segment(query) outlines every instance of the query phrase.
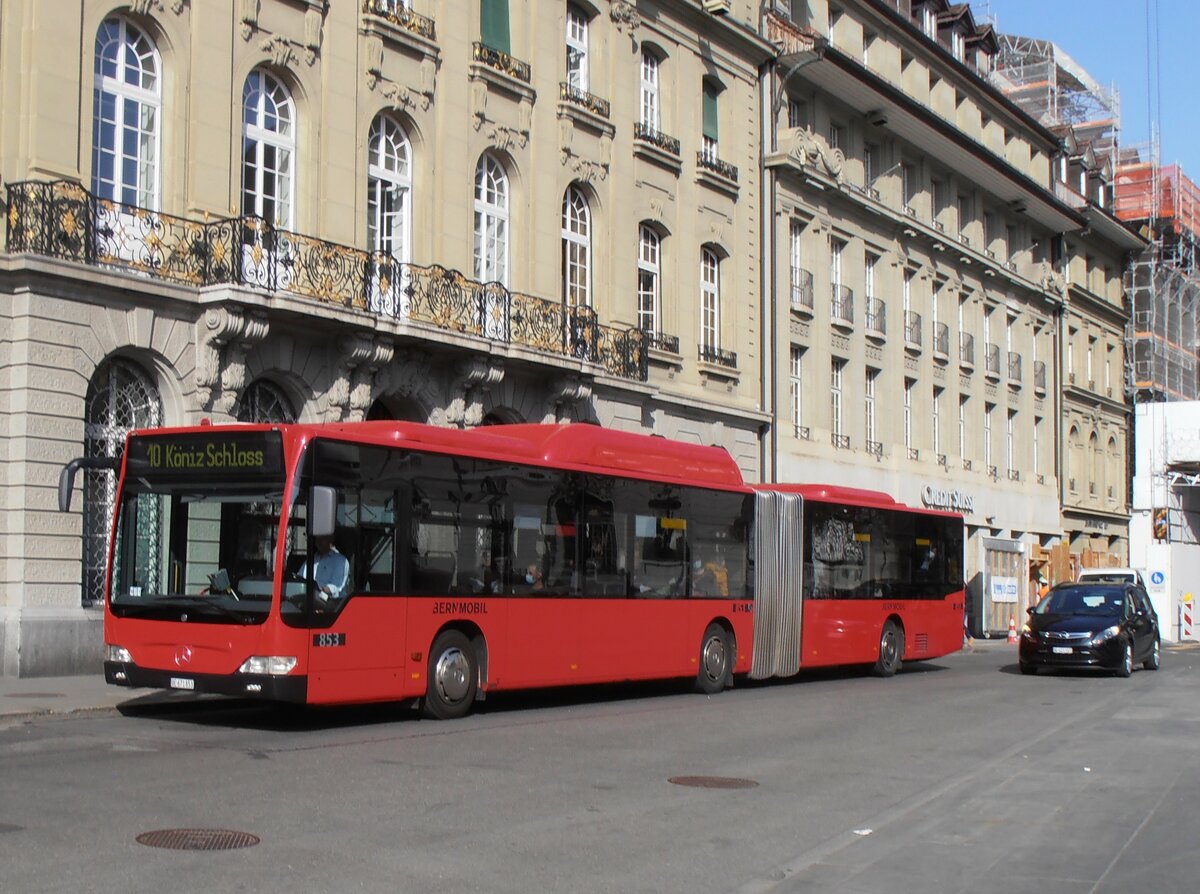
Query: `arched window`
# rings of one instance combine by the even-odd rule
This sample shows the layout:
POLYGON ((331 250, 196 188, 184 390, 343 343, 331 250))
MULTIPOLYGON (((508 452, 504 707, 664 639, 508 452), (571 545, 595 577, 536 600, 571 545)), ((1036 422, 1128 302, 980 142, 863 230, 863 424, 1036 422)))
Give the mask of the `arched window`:
POLYGON ((661 301, 660 237, 653 228, 642 223, 639 228, 638 273, 638 327, 654 335, 661 333, 660 307, 661 301))
POLYGON ((1101 482, 1102 474, 1102 457, 1100 451, 1100 441, 1094 432, 1089 436, 1088 447, 1088 458, 1089 494, 1095 496, 1101 482))
POLYGON ((110 16, 103 21, 97 32, 95 47, 92 188, 97 197, 154 210, 158 209, 161 105, 161 64, 155 47, 146 34, 121 16, 110 16))
POLYGON ((590 245, 590 211, 586 198, 577 187, 571 186, 565 192, 562 210, 562 228, 561 232, 563 296, 564 304, 569 307, 586 307, 591 305, 590 245))
MULTIPOLYGON (((162 403, 158 392, 150 378, 138 365, 123 359, 112 359, 101 364, 93 375, 85 397, 85 433, 84 456, 120 458, 128 432, 134 429, 159 426, 163 421, 162 403)), ((116 474, 106 470, 89 470, 84 472, 82 586, 82 599, 85 606, 102 600, 110 529, 115 504, 116 474)), ((152 549, 158 542, 159 522, 156 505, 152 503, 140 510, 137 522, 137 544, 126 545, 139 550, 152 549)), ((151 560, 146 567, 158 567, 159 562, 151 560)))
POLYGON ((293 224, 295 150, 296 146, 295 110, 290 93, 278 78, 263 70, 255 70, 248 75, 243 90, 243 165, 242 214, 262 217, 267 223, 290 230, 293 224))
POLYGON ((475 175, 474 206, 474 278, 480 282, 498 282, 508 287, 508 268, 509 186, 507 177, 500 162, 489 153, 480 158, 475 175))
POLYGON ((386 115, 378 115, 372 124, 368 144, 368 232, 369 246, 372 251, 389 254, 402 262, 410 261, 411 205, 412 184, 410 163, 411 153, 408 136, 398 122, 386 115))
POLYGON ((1068 480, 1068 488, 1072 493, 1077 490, 1076 476, 1081 473, 1080 462, 1080 454, 1082 450, 1082 445, 1080 441, 1080 433, 1077 427, 1072 426, 1069 431, 1067 444, 1066 463, 1066 476, 1068 480))
POLYGON ((283 424, 296 421, 296 414, 288 398, 278 386, 264 379, 257 379, 245 389, 238 407, 237 418, 240 422, 283 424))

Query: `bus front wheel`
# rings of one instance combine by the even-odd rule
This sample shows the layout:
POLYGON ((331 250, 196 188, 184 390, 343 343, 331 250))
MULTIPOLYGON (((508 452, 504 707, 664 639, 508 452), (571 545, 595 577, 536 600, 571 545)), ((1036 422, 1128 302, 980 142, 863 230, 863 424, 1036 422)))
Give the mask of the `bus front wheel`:
POLYGON ((478 667, 473 647, 465 634, 456 630, 446 630, 436 638, 429 654, 427 690, 424 702, 424 714, 435 719, 456 719, 466 715, 474 702, 478 679, 478 667))
POLYGON ((699 656, 699 667, 697 672, 696 687, 699 692, 713 694, 723 691, 728 685, 732 663, 732 646, 729 634, 722 625, 715 622, 708 626, 702 639, 699 656))
POLYGON ((895 622, 889 620, 883 626, 880 638, 879 656, 874 667, 875 674, 881 677, 891 677, 901 668, 904 650, 904 633, 895 622))

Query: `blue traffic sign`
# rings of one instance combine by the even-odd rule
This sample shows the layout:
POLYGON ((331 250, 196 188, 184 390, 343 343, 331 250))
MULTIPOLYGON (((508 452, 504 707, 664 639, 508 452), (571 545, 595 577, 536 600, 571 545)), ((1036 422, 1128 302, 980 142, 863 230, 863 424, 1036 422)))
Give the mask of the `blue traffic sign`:
POLYGON ((1154 571, 1151 575, 1151 582, 1156 585, 1160 585, 1164 583, 1165 579, 1165 575, 1160 571, 1154 571))

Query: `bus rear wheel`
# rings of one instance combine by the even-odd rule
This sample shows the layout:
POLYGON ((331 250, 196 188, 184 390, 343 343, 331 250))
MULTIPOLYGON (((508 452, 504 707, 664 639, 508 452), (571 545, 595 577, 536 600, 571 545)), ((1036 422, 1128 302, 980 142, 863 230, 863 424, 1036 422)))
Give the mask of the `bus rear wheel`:
POLYGON ((426 716, 441 720, 461 718, 468 713, 475 699, 478 677, 478 668, 474 649, 465 634, 456 630, 447 630, 438 635, 430 651, 426 694, 423 707, 426 716))
POLYGON ((714 694, 723 691, 728 684, 731 672, 733 651, 730 636, 724 627, 718 623, 714 622, 707 627, 702 639, 699 656, 699 666, 696 679, 696 689, 701 693, 714 694))
POLYGON ((889 620, 884 624, 880 637, 880 643, 879 656, 874 667, 874 673, 881 677, 891 677, 901 668, 904 654, 904 633, 895 622, 889 620))

